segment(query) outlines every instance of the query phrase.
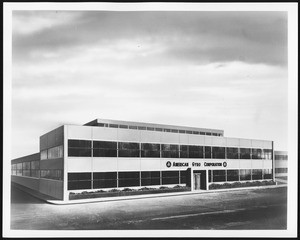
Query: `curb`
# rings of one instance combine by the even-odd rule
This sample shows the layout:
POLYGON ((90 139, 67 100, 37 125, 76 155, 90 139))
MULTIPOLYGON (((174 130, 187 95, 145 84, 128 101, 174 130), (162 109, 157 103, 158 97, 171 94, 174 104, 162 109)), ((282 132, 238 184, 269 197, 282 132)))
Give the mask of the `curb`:
POLYGON ((165 197, 176 196, 186 195, 199 194, 205 194, 223 192, 233 191, 252 190, 259 189, 276 188, 287 187, 286 183, 281 185, 261 186, 248 187, 240 188, 233 188, 223 189, 195 191, 188 192, 166 193, 153 194, 145 195, 138 195, 121 197, 117 197, 97 198, 82 199, 76 200, 63 201, 61 200, 46 200, 47 203, 58 205, 65 205, 82 204, 86 203, 107 202, 115 201, 132 200, 136 199, 155 198, 165 197))

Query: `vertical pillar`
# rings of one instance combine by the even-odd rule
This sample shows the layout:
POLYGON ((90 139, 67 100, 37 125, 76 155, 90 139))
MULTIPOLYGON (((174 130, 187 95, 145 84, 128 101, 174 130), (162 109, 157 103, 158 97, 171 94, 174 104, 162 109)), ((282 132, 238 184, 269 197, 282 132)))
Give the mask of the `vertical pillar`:
POLYGON ((194 188, 194 172, 193 174, 194 171, 192 167, 191 170, 191 191, 192 191, 196 190, 194 188))
POLYGON ((208 175, 208 170, 204 170, 206 171, 206 190, 209 190, 208 181, 209 176, 208 175))
POLYGON ((275 183, 275 166, 276 168, 275 163, 274 146, 274 141, 272 141, 272 178, 275 183))

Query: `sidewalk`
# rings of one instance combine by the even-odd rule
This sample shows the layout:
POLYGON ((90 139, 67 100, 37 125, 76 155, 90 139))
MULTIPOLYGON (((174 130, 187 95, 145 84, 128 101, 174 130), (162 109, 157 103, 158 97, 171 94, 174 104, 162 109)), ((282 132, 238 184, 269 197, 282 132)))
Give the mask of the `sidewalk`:
POLYGON ((113 201, 130 200, 134 199, 155 198, 165 197, 176 196, 186 195, 197 194, 204 194, 221 192, 232 191, 248 190, 259 189, 274 188, 287 187, 286 183, 281 185, 259 186, 250 187, 238 188, 218 189, 214 190, 202 190, 186 192, 163 193, 154 194, 142 195, 127 196, 115 197, 95 198, 83 199, 64 201, 60 200, 45 200, 49 203, 59 205, 80 204, 86 203, 103 202, 113 201))

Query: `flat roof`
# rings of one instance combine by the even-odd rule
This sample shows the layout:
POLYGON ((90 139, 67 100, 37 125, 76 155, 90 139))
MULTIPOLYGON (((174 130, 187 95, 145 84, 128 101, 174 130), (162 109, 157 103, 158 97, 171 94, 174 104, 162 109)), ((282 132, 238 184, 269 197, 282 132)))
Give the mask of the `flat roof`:
POLYGON ((111 124, 129 126, 145 127, 152 128, 157 128, 179 130, 191 131, 208 132, 215 133, 223 135, 224 134, 224 130, 217 129, 203 128, 195 127, 179 126, 173 125, 159 124, 149 123, 139 122, 123 121, 119 120, 103 119, 96 119, 92 121, 85 124, 83 125, 86 126, 99 126, 99 124, 111 124))

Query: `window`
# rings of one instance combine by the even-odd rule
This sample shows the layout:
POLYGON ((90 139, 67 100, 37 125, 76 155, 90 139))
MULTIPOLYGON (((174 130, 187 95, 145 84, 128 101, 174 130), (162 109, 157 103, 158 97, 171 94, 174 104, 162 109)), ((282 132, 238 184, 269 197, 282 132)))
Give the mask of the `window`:
POLYGON ((264 169, 263 172, 263 178, 266 179, 272 179, 272 169, 264 169))
POLYGON ((192 134, 192 131, 186 130, 186 134, 192 134))
POLYGON ((150 131, 154 131, 154 128, 152 127, 147 127, 147 130, 150 131))
POLYGON ((118 128, 118 125, 116 124, 109 124, 109 127, 112 128, 118 128))
POLYGON ((138 126, 138 130, 146 130, 146 127, 140 126, 138 126))
POLYGON ((239 181, 239 170, 227 170, 227 181, 239 181))
POLYGON ((205 135, 205 132, 200 132, 200 135, 205 135))
POLYGON ((212 173, 213 171, 212 170, 208 170, 208 182, 213 182, 213 177, 212 173))
POLYGON ((96 157, 117 157, 117 142, 101 141, 94 141, 93 144, 93 156, 96 157))
POLYGON ((118 175, 119 187, 125 187, 136 186, 140 186, 140 172, 119 172, 118 175))
POLYGON ((59 146, 48 149, 48 159, 52 159, 63 158, 63 146, 61 146, 63 145, 59 146))
POLYGON ((160 144, 143 143, 141 143, 141 157, 158 158, 160 157, 160 144))
POLYGON ((72 190, 87 189, 91 189, 91 173, 68 173, 68 190, 72 190))
POLYGON ((88 140, 68 140, 68 156, 75 157, 91 157, 92 153, 92 151, 91 146, 92 142, 88 140))
POLYGON ((179 130, 179 133, 186 133, 186 131, 184 130, 179 130))
POLYGON ((189 157, 190 158, 203 158, 203 146, 199 146, 189 145, 188 151, 189 157))
POLYGON ((225 170, 213 170, 213 182, 225 182, 226 180, 226 175, 225 170))
POLYGON ((43 150, 42 152, 41 150, 41 160, 46 160, 48 158, 47 154, 47 150, 43 150))
POLYGON ((23 176, 30 176, 30 171, 31 167, 30 166, 30 162, 23 162, 22 165, 22 170, 23 168, 22 175, 23 176))
POLYGON ((279 155, 275 154, 275 160, 288 160, 288 156, 286 155, 279 155))
POLYGON ((250 149, 248 148, 240 148, 240 159, 250 159, 250 149))
POLYGON ((212 147, 212 158, 217 159, 225 159, 225 147, 212 147))
POLYGON ((118 156, 121 157, 140 157, 139 143, 127 142, 119 142, 118 145, 118 156))
POLYGON ((288 169, 286 168, 275 168, 275 173, 287 173, 288 171, 288 169))
POLYGON ((93 188, 113 188, 117 187, 117 172, 100 172, 96 173, 93 173, 93 188))
POLYGON ((129 129, 138 129, 138 127, 136 126, 129 126, 129 129))
POLYGON ((210 146, 206 146, 204 147, 205 151, 205 158, 209 158, 210 160, 211 156, 211 152, 212 154, 211 147, 210 146))
POLYGON ((263 152, 263 159, 268 160, 272 160, 272 150, 270 149, 264 149, 263 152))
POLYGON ((186 184, 186 171, 179 171, 180 175, 180 184, 186 184))
POLYGON ((40 177, 43 178, 57 180, 61 180, 63 179, 63 175, 62 170, 56 170, 50 169, 52 170, 46 169, 48 170, 40 170, 40 177))
POLYGON ((196 135, 199 135, 201 133, 197 131, 193 131, 192 133, 196 135))
POLYGON ((212 134, 210 132, 206 132, 206 136, 207 135, 211 136, 212 134))
POLYGON ((244 170, 240 170, 240 181, 252 180, 251 179, 251 170, 249 169, 242 169, 244 170))
POLYGON ((262 150, 260 149, 252 149, 252 159, 262 159, 262 150))
POLYGON ((128 129, 128 126, 126 125, 119 125, 119 128, 128 129))
POLYGON ((262 169, 252 169, 252 180, 261 180, 262 178, 262 169))
POLYGON ((170 184, 179 184, 179 171, 162 171, 162 183, 163 185, 170 184))
POLYGON ((238 148, 234 148, 228 147, 226 149, 226 156, 227 154, 226 158, 229 159, 238 159, 238 148))
POLYGON ((164 130, 161 128, 155 128, 155 131, 159 131, 162 132, 164 130))
POLYGON ((166 144, 161 144, 162 156, 164 158, 179 158, 179 147, 178 145, 166 144))
POLYGON ((16 175, 18 176, 22 176, 22 163, 17 163, 16 166, 17 164, 16 175))
POLYGON ((187 153, 189 153, 188 148, 189 150, 189 146, 187 145, 180 145, 180 158, 189 158, 189 154, 187 153))
POLYGON ((141 172, 141 184, 142 186, 153 185, 160 185, 160 172, 158 171, 144 171, 146 172, 141 172))

